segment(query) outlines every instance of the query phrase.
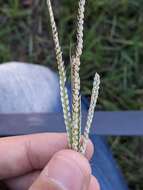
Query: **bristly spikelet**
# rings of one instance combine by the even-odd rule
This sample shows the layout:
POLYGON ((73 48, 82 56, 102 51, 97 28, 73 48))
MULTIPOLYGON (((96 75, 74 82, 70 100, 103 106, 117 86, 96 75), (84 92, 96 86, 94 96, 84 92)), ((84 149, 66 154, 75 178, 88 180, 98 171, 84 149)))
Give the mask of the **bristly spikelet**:
POLYGON ((85 0, 80 0, 79 3, 77 21, 77 41, 75 54, 73 56, 71 61, 71 65, 72 83, 72 148, 77 151, 79 150, 79 146, 81 137, 79 134, 81 134, 81 125, 80 106, 81 108, 80 102, 81 104, 80 97, 80 78, 79 74, 80 66, 80 56, 82 55, 83 45, 83 28, 84 20, 85 4, 85 0))
POLYGON ((49 11, 50 18, 52 30, 53 38, 55 46, 56 57, 58 65, 59 72, 60 84, 60 88, 61 98, 63 110, 65 123, 67 132, 68 138, 69 147, 71 147, 72 142, 71 131, 71 115, 70 113, 69 100, 66 85, 66 74, 63 60, 62 55, 62 51, 59 42, 58 34, 56 25, 52 8, 50 0, 47 0, 47 3, 49 11))
POLYGON ((85 154, 87 142, 89 137, 89 134, 93 119, 95 107, 96 105, 99 93, 100 77, 96 72, 94 79, 92 93, 90 105, 88 113, 87 120, 84 132, 83 139, 81 140, 83 140, 82 144, 80 148, 80 152, 84 154, 85 154))

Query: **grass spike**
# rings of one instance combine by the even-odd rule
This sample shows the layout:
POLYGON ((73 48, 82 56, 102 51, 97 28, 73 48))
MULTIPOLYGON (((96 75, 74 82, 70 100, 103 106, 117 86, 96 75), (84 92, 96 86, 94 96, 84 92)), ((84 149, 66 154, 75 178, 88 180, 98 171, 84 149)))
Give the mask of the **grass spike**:
POLYGON ((79 57, 78 59, 73 58, 72 63, 72 73, 71 71, 72 75, 72 140, 73 138, 72 143, 72 148, 77 151, 78 151, 78 149, 80 141, 79 133, 80 127, 79 125, 81 117, 80 119, 80 80, 79 71, 80 61, 79 57))
POLYGON ((85 0, 80 0, 79 3, 77 21, 77 39, 76 50, 75 55, 73 55, 71 63, 72 82, 72 126, 72 140, 72 148, 77 151, 79 150, 80 138, 80 127, 82 126, 78 125, 81 123, 80 110, 80 100, 79 102, 80 96, 80 78, 79 74, 80 68, 80 56, 82 55, 83 43, 83 28, 84 20, 85 4, 85 0))
POLYGON ((52 33, 55 46, 55 50, 57 62, 58 66, 60 82, 60 88, 61 98, 63 110, 65 123, 67 132, 69 146, 70 148, 72 143, 71 130, 71 115, 70 111, 69 100, 66 85, 66 74, 63 60, 61 47, 60 46, 58 34, 53 12, 51 2, 50 0, 47 0, 47 2, 50 18, 52 30, 52 33))
POLYGON ((79 0, 78 14, 77 19, 77 41, 76 48, 75 57, 80 57, 82 55, 83 47, 83 37, 84 25, 85 9, 86 0, 79 0))
POLYGON ((99 74, 96 73, 94 79, 92 92, 90 105, 88 113, 87 120, 83 136, 83 137, 82 141, 83 140, 80 148, 80 152, 83 154, 85 154, 87 142, 89 138, 89 134, 93 119, 94 115, 94 112, 98 97, 99 93, 100 78, 99 74))

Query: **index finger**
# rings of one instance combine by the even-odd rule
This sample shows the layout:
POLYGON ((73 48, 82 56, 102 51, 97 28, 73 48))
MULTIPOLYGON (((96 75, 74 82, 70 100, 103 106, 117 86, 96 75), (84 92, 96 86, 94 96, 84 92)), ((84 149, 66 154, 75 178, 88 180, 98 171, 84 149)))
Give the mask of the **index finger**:
MULTIPOLYGON (((0 180, 20 176, 18 175, 23 175, 30 172, 34 170, 38 170, 43 169, 43 168, 51 158, 54 154, 60 150, 68 148, 66 134, 50 133, 46 133, 44 134, 30 135, 17 137, 1 138, 0 141, 0 180)), ((87 157, 91 156, 93 151, 92 147, 90 142, 90 144, 88 150, 87 157)))

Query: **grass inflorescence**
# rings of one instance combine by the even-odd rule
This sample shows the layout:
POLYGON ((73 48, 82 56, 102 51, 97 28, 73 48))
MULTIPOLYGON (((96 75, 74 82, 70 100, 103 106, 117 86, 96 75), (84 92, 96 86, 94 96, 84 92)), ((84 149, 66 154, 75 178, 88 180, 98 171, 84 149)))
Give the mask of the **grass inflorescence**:
POLYGON ((85 0, 79 0, 78 8, 77 25, 77 41, 75 46, 75 51, 72 56, 70 63, 71 67, 71 77, 72 99, 72 111, 70 111, 69 99, 67 90, 66 85, 66 76, 65 67, 63 59, 63 53, 60 44, 59 40, 59 36, 55 20, 53 9, 51 2, 51 0, 47 0, 47 5, 49 13, 50 20, 50 24, 52 29, 52 34, 54 43, 57 65, 58 65, 59 81, 60 87, 61 101, 63 110, 63 114, 67 132, 68 142, 69 148, 71 148, 76 151, 80 152, 85 155, 87 143, 89 138, 89 134, 92 123, 94 113, 99 93, 100 77, 96 72, 94 79, 90 105, 87 118, 87 123, 85 127, 83 136, 82 137, 81 130, 81 120, 82 116, 81 107, 80 82, 80 77, 79 73, 80 69, 81 61, 80 61, 83 49, 83 37, 84 25, 84 21, 86 2, 85 0))
MULTIPOLYGON (((143 69, 142 65, 143 53, 143 5, 142 0, 109 0, 88 0, 85 21, 85 27, 84 48, 83 55, 81 59, 82 65, 80 72, 81 80, 81 87, 82 93, 88 97, 91 93, 93 79, 95 70, 99 72, 102 78, 102 86, 100 93, 99 101, 97 107, 100 110, 122 110, 143 109, 143 69)), ((31 7, 27 8, 22 7, 21 1, 17 0, 6 1, 2 0, 0 3, 0 63, 12 60, 31 62, 39 64, 43 64, 51 67, 56 70, 57 66, 55 62, 52 38, 51 37, 51 29, 49 25, 47 8, 45 5, 45 1, 36 0, 31 7)), ((109 140, 112 147, 113 151, 121 166, 131 189, 137 190, 143 189, 143 166, 142 162, 143 156, 142 150, 143 140, 142 138, 122 138, 116 137, 109 140)), ((73 21, 76 17, 78 5, 77 6, 77 1, 55 0, 53 1, 56 23, 57 23, 62 47, 63 47, 64 57, 67 73, 70 71, 69 58, 69 52, 72 52, 74 46, 73 39, 75 39, 76 30, 73 31, 76 25, 73 21)))

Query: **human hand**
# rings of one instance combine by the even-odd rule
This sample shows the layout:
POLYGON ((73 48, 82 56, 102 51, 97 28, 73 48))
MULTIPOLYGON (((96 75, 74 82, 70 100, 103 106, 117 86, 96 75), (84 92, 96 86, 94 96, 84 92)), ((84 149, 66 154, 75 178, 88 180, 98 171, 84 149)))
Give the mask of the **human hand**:
POLYGON ((67 147, 66 135, 62 134, 52 133, 54 134, 45 133, 47 134, 28 135, 26 136, 16 137, 0 138, 0 180, 4 181, 8 187, 12 190, 63 190, 99 190, 99 186, 97 180, 91 174, 91 169, 88 161, 91 157, 93 153, 93 147, 90 141, 87 148, 86 158, 80 154, 71 150, 66 149, 67 147))

